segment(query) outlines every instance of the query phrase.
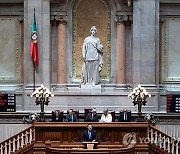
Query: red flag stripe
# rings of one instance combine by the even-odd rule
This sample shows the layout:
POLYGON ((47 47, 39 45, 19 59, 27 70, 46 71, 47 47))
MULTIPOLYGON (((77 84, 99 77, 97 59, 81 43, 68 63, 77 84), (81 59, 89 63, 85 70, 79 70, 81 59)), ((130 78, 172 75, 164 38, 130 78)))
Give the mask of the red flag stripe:
POLYGON ((38 49, 38 45, 37 41, 36 43, 32 41, 31 40, 30 47, 30 53, 34 63, 35 63, 36 66, 40 65, 39 64, 38 49))

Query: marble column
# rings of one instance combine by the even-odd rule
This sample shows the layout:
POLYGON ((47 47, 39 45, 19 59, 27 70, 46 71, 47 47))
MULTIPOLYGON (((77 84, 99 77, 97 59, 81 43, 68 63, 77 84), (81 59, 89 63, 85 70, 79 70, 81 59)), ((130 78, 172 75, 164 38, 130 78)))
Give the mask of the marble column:
POLYGON ((49 88, 50 86, 50 74, 51 76, 50 67, 50 17, 50 0, 34 0, 28 1, 30 0, 25 0, 24 3, 24 52, 25 50, 24 54, 24 84, 29 88, 33 88, 33 64, 32 59, 29 53, 29 47, 30 43, 31 31, 32 21, 34 8, 35 8, 35 12, 37 25, 38 43, 39 62, 39 66, 36 68, 35 73, 35 82, 36 86, 38 86, 42 83, 49 88))
POLYGON ((159 42, 157 32, 158 34, 157 26, 159 26, 159 22, 157 16, 159 16, 159 11, 157 6, 159 2, 156 0, 150 0, 146 1, 142 0, 138 0, 133 2, 133 48, 132 46, 133 52, 133 65, 132 63, 133 69, 133 83, 134 85, 138 85, 139 83, 144 84, 153 84, 153 86, 156 82, 156 68, 157 70, 156 63, 156 57, 157 59, 156 51, 159 51, 157 42, 158 43, 159 42))
POLYGON ((59 15, 61 16, 55 16, 55 18, 58 23, 57 32, 58 32, 57 41, 57 83, 59 84, 63 84, 67 83, 67 67, 66 60, 67 62, 66 56, 67 58, 66 53, 66 30, 67 16, 63 15, 59 15))
POLYGON ((41 12, 42 19, 41 32, 42 32, 41 36, 41 40, 40 40, 42 44, 41 49, 42 49, 40 54, 41 58, 41 63, 42 71, 41 78, 42 82, 46 87, 50 88, 51 80, 50 75, 51 77, 50 63, 51 65, 50 48, 50 0, 42 0, 42 14, 41 12))
POLYGON ((159 42, 160 46, 159 47, 159 52, 160 50, 159 55, 159 74, 158 72, 159 77, 159 81, 157 82, 162 83, 163 82, 162 77, 162 59, 163 61, 162 56, 163 58, 162 49, 162 42, 163 36, 162 38, 163 34, 162 29, 163 24, 166 20, 165 16, 163 15, 162 14, 159 18, 159 35, 160 33, 159 38, 160 36, 159 42))
POLYGON ((129 16, 125 16, 121 15, 122 16, 117 16, 117 46, 116 63, 116 83, 118 84, 122 84, 126 83, 126 65, 125 67, 126 61, 126 39, 125 32, 126 34, 125 29, 125 21, 127 21, 128 17, 129 16))
MULTIPOLYGON (((30 95, 33 90, 33 64, 32 59, 29 52, 29 48, 31 36, 31 30, 33 14, 34 9, 35 7, 35 12, 37 25, 38 43, 39 62, 39 66, 36 68, 35 73, 35 83, 36 87, 38 87, 43 83, 46 87, 50 88, 51 81, 50 78, 51 74, 50 67, 51 62, 50 53, 51 53, 50 46, 50 0, 24 0, 24 87, 24 91, 22 100, 23 104, 23 110, 34 111, 34 112, 39 110, 39 107, 35 107, 34 99, 30 97, 30 95)), ((21 101, 19 97, 17 101, 21 101)))

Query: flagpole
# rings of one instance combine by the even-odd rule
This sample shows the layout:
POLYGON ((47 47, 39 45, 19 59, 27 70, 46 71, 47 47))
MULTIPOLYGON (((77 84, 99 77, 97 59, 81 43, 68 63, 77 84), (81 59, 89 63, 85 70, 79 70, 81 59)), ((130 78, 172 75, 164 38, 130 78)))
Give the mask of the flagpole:
POLYGON ((33 62, 33 70, 34 68, 33 73, 33 91, 35 91, 35 62, 33 62))
MULTIPOLYGON (((33 65, 34 73, 33 77, 34 75, 33 80, 34 80, 33 83, 33 91, 35 91, 35 61, 33 61, 33 65)), ((34 19, 35 17, 35 7, 34 9, 34 19)))
POLYGON ((32 25, 31 39, 30 46, 30 52, 33 62, 33 91, 35 91, 35 87, 36 75, 36 67, 37 67, 39 63, 38 52, 38 46, 37 37, 38 39, 37 34, 36 22, 35 13, 35 7, 34 9, 34 13, 32 25))

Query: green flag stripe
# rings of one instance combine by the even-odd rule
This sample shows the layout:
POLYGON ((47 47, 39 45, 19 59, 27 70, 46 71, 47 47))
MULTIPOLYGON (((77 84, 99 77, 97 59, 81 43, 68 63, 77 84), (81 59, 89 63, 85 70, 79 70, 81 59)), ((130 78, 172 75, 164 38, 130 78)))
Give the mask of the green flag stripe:
POLYGON ((32 32, 37 31, 36 24, 36 20, 35 15, 34 13, 34 18, 32 20, 32 32))

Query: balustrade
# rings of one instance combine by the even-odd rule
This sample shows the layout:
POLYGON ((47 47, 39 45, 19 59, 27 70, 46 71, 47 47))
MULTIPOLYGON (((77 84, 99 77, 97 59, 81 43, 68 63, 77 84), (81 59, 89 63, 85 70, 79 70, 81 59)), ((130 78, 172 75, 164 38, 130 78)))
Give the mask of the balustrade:
POLYGON ((12 137, 0 143, 0 154, 11 154, 11 152, 15 152, 21 149, 34 142, 35 138, 35 131, 34 126, 33 128, 32 126, 28 128, 12 137))
POLYGON ((179 154, 179 150, 180 150, 179 146, 180 144, 178 140, 177 142, 177 140, 173 138, 158 130, 157 129, 150 126, 149 127, 149 135, 148 133, 149 140, 151 144, 154 144, 165 151, 167 151, 169 153, 175 154, 179 154))

